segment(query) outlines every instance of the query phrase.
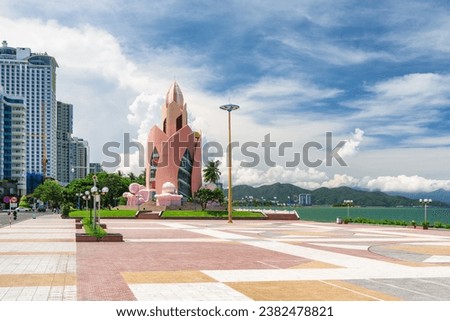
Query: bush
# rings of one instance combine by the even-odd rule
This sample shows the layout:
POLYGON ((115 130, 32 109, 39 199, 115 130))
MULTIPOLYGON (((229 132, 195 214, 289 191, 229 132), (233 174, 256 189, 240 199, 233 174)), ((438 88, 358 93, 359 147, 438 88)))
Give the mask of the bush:
POLYGON ((19 203, 19 207, 31 208, 31 207, 28 202, 27 196, 25 195, 23 196, 22 196, 19 203))
POLYGON ((62 207, 62 216, 64 217, 68 217, 70 212, 71 208, 69 204, 65 203, 62 207))
POLYGON ((95 229, 95 231, 92 227, 91 221, 90 218, 83 218, 82 221, 84 229, 86 233, 86 234, 100 238, 106 235, 107 233, 104 229, 97 225, 95 229))
POLYGON ((390 220, 386 219, 382 220, 377 220, 365 218, 358 217, 353 219, 352 218, 346 219, 349 222, 364 224, 376 224, 387 225, 391 225, 408 226, 408 224, 406 221, 398 220, 390 220))
POLYGON ((444 228, 445 227, 443 223, 439 222, 434 222, 433 226, 436 228, 444 228))

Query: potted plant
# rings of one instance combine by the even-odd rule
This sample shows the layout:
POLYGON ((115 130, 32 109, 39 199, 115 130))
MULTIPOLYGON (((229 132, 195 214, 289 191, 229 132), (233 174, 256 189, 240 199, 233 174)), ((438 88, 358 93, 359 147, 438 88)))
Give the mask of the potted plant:
POLYGON ((416 229, 416 225, 417 225, 414 219, 411 223, 411 225, 412 225, 414 229, 416 229))
POLYGON ((423 222, 422 225, 423 229, 426 230, 428 229, 429 225, 429 223, 427 222, 423 222))

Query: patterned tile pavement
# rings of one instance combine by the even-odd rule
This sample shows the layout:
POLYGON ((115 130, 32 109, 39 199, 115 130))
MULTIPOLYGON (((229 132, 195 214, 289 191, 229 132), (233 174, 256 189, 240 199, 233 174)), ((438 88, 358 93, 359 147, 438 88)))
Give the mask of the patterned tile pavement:
POLYGON ((77 299, 76 277, 76 255, 75 228, 72 220, 62 220, 59 215, 47 215, 0 228, 0 301, 68 301, 77 299))
POLYGON ((222 221, 172 220, 101 220, 108 225, 108 231, 123 233, 125 243, 74 243, 74 222, 50 215, 0 228, 0 300, 69 300, 184 301, 235 301, 258 300, 280 301, 323 300, 340 301, 419 300, 428 301, 450 300, 450 231, 362 225, 344 225, 295 221, 236 221, 232 224, 222 221))

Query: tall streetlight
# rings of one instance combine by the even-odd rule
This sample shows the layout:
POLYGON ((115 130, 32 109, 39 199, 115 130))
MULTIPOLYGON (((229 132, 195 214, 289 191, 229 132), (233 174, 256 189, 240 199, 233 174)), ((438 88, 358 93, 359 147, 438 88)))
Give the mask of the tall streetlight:
POLYGON ((89 209, 89 205, 88 203, 91 198, 90 193, 89 191, 85 191, 84 195, 82 197, 84 201, 85 199, 86 203, 86 209, 89 213, 89 217, 91 223, 92 221, 92 213, 89 209))
MULTIPOLYGON (((93 196, 94 217, 93 229, 95 230, 96 229, 97 221, 97 203, 100 204, 100 195, 105 195, 109 191, 108 187, 104 187, 99 191, 98 187, 96 186, 97 180, 97 176, 93 174, 93 179, 94 185, 91 189, 91 193, 93 196)), ((98 223, 100 223, 100 215, 98 215, 98 223)))
POLYGON ((228 112, 228 223, 232 223, 232 168, 232 161, 231 138, 231 112, 240 108, 238 105, 230 104, 226 104, 228 105, 223 105, 219 108, 228 112))
POLYGON ((424 223, 427 223, 427 205, 431 203, 432 201, 432 199, 419 199, 419 202, 424 205, 424 223))
POLYGON ((349 218, 349 211, 350 205, 353 205, 353 200, 344 200, 343 204, 344 203, 346 206, 347 204, 347 218, 349 218))
POLYGON ((91 197, 90 198, 90 193, 89 191, 85 191, 84 195, 82 197, 84 201, 85 199, 86 203, 86 210, 89 210, 88 201, 89 201, 91 197))

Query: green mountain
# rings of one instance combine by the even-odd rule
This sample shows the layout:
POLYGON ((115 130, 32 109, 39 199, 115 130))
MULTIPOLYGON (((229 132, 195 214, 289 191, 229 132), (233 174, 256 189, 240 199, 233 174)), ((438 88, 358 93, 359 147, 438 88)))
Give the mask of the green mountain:
MULTIPOLYGON (((289 200, 293 204, 298 198, 298 194, 311 194, 312 205, 329 205, 342 204, 344 200, 352 200, 356 206, 383 206, 387 207, 404 206, 416 206, 420 205, 417 199, 411 199, 406 197, 400 196, 389 195, 385 193, 377 191, 373 192, 353 189, 348 187, 328 188, 323 187, 312 191, 295 186, 291 184, 286 184, 277 183, 270 185, 266 185, 255 188, 247 185, 238 185, 233 187, 233 201, 246 201, 250 197, 255 201, 275 201, 288 204, 289 200)), ((447 203, 436 201, 432 206, 441 207, 448 207, 447 203)))

